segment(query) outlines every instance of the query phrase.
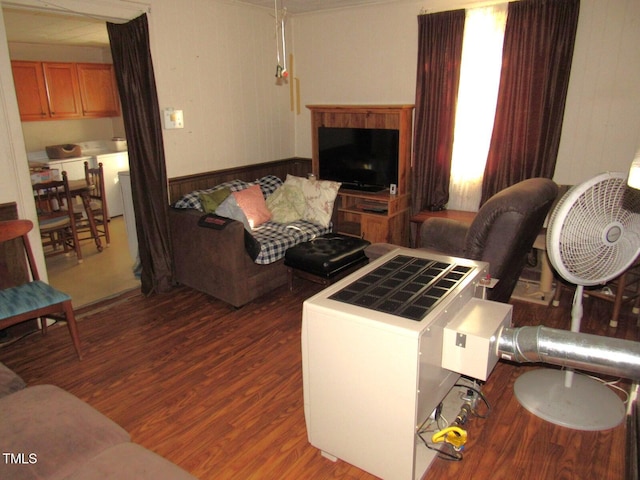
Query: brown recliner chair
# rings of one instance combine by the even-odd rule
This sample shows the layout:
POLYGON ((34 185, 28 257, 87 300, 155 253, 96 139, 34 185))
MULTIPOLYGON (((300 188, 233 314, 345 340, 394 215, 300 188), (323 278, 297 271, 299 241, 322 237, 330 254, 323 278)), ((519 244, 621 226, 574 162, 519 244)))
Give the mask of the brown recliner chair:
POLYGON ((449 255, 488 262, 490 277, 498 279, 497 285, 486 294, 488 299, 508 303, 525 263, 526 257, 543 226, 546 217, 558 193, 557 185, 551 180, 544 178, 532 178, 517 183, 497 193, 484 203, 471 224, 466 224, 449 219, 433 218, 427 219, 420 227, 421 248, 449 255))
MULTIPOLYGON (((431 217, 420 226, 420 248, 447 255, 489 262, 489 272, 492 278, 498 279, 498 283, 486 293, 488 299, 501 302, 508 302, 525 264, 526 257, 543 226, 546 217, 558 193, 558 187, 553 181, 545 178, 531 178, 513 185, 497 193, 484 203, 470 224, 450 219, 431 217)), ((389 249, 375 244, 366 250, 367 256, 372 259, 389 249)))

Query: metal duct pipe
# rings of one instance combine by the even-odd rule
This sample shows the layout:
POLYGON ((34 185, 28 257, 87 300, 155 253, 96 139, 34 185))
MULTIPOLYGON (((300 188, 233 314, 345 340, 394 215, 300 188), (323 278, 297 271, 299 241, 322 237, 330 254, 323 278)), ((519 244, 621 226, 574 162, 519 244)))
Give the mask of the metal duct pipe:
POLYGON ((633 341, 537 326, 533 327, 503 328, 497 343, 497 352, 500 358, 520 363, 539 362, 551 364, 636 380, 640 380, 640 343, 633 341))

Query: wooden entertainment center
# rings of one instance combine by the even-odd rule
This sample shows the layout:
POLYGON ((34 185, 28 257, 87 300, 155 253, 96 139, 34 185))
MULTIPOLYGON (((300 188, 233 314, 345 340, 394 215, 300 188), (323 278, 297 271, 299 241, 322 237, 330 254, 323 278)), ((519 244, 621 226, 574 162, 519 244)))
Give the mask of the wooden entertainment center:
POLYGON ((410 186, 413 105, 306 105, 311 112, 312 142, 312 171, 319 179, 319 152, 318 127, 386 129, 394 129, 399 131, 398 175, 397 194, 391 194, 389 189, 375 193, 341 189, 336 200, 337 204, 337 213, 334 217, 334 232, 359 237, 374 243, 390 243, 409 247, 409 223, 411 207, 410 186))

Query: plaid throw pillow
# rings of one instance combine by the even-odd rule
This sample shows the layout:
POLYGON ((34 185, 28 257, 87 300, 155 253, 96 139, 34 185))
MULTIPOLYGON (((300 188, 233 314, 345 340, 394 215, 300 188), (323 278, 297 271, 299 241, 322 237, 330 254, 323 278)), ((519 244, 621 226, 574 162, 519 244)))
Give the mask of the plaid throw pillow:
POLYGON ((253 182, 247 182, 240 180, 235 180, 217 185, 209 189, 197 190, 184 195, 177 201, 173 205, 174 208, 187 209, 195 209, 200 211, 204 211, 200 198, 200 194, 210 193, 223 188, 227 188, 232 192, 240 191, 252 185, 259 184, 265 199, 279 187, 283 183, 281 179, 271 174, 253 182))

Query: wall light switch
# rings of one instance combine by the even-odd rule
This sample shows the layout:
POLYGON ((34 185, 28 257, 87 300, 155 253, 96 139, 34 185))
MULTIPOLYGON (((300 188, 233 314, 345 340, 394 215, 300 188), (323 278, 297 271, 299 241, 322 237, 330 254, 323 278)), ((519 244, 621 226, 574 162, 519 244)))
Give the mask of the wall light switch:
POLYGON ((184 128, 183 115, 183 110, 176 110, 172 108, 166 108, 164 111, 164 129, 171 129, 184 128))

